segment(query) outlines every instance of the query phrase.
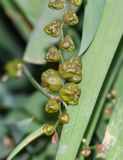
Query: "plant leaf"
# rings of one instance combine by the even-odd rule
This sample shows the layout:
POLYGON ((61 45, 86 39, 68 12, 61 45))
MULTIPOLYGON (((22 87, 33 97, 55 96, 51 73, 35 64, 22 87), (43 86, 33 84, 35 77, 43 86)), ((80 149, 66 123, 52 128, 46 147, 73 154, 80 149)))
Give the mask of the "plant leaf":
POLYGON ((27 130, 29 126, 30 124, 31 126, 32 118, 28 118, 28 119, 14 123, 6 125, 8 126, 6 127, 10 130, 9 131, 16 142, 17 143, 22 139, 27 130))
POLYGON ((44 3, 43 1, 35 0, 36 1, 32 0, 13 0, 13 1, 21 10, 26 17, 30 22, 31 24, 35 25, 35 24, 39 17, 41 13, 42 10, 43 12, 43 3, 44 3))
POLYGON ((117 105, 115 107, 115 111, 114 109, 112 117, 108 125, 105 135, 103 143, 105 146, 107 151, 106 152, 106 156, 103 158, 106 158, 108 160, 118 160, 122 159, 123 152, 122 147, 123 149, 123 142, 122 144, 123 138, 123 127, 122 123, 123 111, 123 93, 122 96, 119 97, 117 105))
POLYGON ((86 3, 84 16, 83 29, 82 38, 80 50, 79 55, 82 55, 86 50, 89 46, 93 39, 96 33, 98 27, 101 20, 102 15, 104 7, 105 1, 106 0, 87 0, 86 3))
POLYGON ((31 27, 29 23, 27 23, 27 19, 19 12, 18 8, 16 8, 16 7, 12 2, 12 1, 5 0, 1 0, 1 3, 4 8, 5 11, 7 15, 12 21, 13 23, 21 34, 23 38, 27 40, 28 39, 31 32, 31 27))
POLYGON ((76 107, 72 108, 72 107, 68 108, 68 112, 70 116, 70 119, 69 124, 65 125, 63 128, 58 150, 56 157, 56 160, 65 160, 66 156, 68 160, 74 160, 76 156, 77 152, 86 128, 90 118, 99 93, 106 75, 112 60, 120 40, 122 36, 123 28, 123 16, 122 18, 123 11, 121 6, 123 5, 123 1, 122 0, 118 0, 117 3, 115 0, 109 1, 111 0, 107 0, 105 5, 104 12, 101 22, 95 37, 91 45, 84 56, 83 57, 83 77, 84 77, 82 82, 80 85, 82 91, 79 103, 76 107))
POLYGON ((7 160, 11 160, 12 159, 26 146, 34 140, 39 137, 43 134, 43 126, 41 127, 32 133, 23 140, 13 151, 9 156, 7 159, 7 160))
MULTIPOLYGON (((118 85, 118 87, 117 86, 117 81, 118 83, 119 84, 119 76, 117 77, 117 74, 122 64, 123 58, 123 48, 122 44, 123 40, 121 40, 120 44, 117 50, 117 52, 113 59, 113 61, 107 75, 102 88, 99 97, 98 95, 98 100, 96 104, 94 109, 96 110, 92 113, 91 119, 86 130, 84 137, 86 140, 86 144, 89 145, 91 140, 92 140, 97 123, 98 123, 98 126, 100 126, 99 120, 98 122, 99 118, 100 120, 100 115, 103 108, 104 106, 105 108, 105 103, 107 96, 108 93, 116 77, 116 86, 113 85, 113 89, 118 93, 118 90, 119 86, 120 86, 120 92, 120 94, 123 89, 120 85, 118 85)), ((103 136, 104 134, 104 132, 102 132, 102 128, 99 128, 98 130, 100 131, 103 136)), ((79 160, 83 160, 84 158, 81 154, 81 158, 80 156, 79 160)), ((122 83, 122 78, 120 75, 120 84, 122 83)), ((120 74, 121 75, 123 75, 123 68, 122 71, 120 74)), ((101 118, 101 122, 103 121, 101 118)), ((101 126, 102 127, 102 124, 101 126)))

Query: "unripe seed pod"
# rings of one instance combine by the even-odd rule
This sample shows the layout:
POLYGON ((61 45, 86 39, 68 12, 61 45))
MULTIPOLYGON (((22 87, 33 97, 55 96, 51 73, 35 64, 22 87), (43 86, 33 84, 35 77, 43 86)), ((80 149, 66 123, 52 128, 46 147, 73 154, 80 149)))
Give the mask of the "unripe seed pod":
POLYGON ((50 69, 46 70, 46 71, 42 73, 41 77, 41 81, 42 81, 41 85, 48 90, 53 92, 57 91, 61 88, 63 84, 62 79, 60 75, 56 70, 52 69, 50 69))
POLYGON ((55 126, 50 124, 46 124, 43 128, 43 133, 47 136, 51 136, 55 131, 55 126))
POLYGON ((75 49, 75 45, 73 40, 70 34, 68 34, 60 44, 60 48, 65 51, 71 52, 75 49))
POLYGON ((48 51, 45 58, 47 61, 48 62, 60 62, 61 59, 60 52, 55 46, 51 46, 48 51))
POLYGON ((67 0, 69 1, 74 5, 78 7, 81 6, 83 0, 67 0))
POLYGON ((56 100, 52 99, 50 99, 46 105, 45 110, 46 112, 51 113, 58 112, 60 108, 60 104, 58 104, 58 102, 56 100))
POLYGON ((76 15, 76 11, 72 9, 72 11, 71 9, 68 13, 64 14, 63 18, 65 22, 69 25, 76 25, 78 22, 78 16, 76 15))
POLYGON ((59 122, 62 124, 67 124, 69 121, 69 117, 68 113, 61 113, 58 117, 59 122))
POLYGON ((80 95, 81 91, 78 87, 77 84, 73 83, 66 83, 59 91, 60 96, 62 100, 63 101, 71 105, 75 105, 79 103, 78 102, 80 95))
POLYGON ((59 20, 55 20, 53 21, 48 25, 46 25, 44 29, 45 33, 46 33, 51 36, 56 38, 60 36, 61 34, 61 22, 59 20))
POLYGON ((58 72, 60 73, 61 77, 71 82, 77 83, 81 81, 82 79, 82 65, 81 58, 79 57, 74 57, 70 58, 69 60, 67 60, 59 65, 59 69, 58 72))
POLYGON ((5 69, 6 73, 10 76, 16 78, 16 77, 20 77, 22 74, 22 65, 20 60, 19 59, 16 59, 12 60, 7 63, 6 62, 5 69))
POLYGON ((48 5, 49 8, 59 10, 64 8, 64 0, 50 0, 50 1, 48 5))

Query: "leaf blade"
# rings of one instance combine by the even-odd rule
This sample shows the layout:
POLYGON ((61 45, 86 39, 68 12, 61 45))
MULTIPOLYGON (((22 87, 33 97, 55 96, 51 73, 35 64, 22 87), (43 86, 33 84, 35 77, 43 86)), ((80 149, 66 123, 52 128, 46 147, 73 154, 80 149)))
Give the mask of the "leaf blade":
POLYGON ((83 75, 84 79, 80 85, 83 90, 80 99, 80 101, 77 107, 72 108, 68 108, 68 112, 70 116, 70 123, 63 127, 63 129, 60 142, 59 147, 56 158, 56 160, 65 160, 65 157, 67 157, 67 160, 74 160, 82 138, 91 115, 96 101, 102 85, 105 77, 109 68, 111 62, 122 35, 123 22, 123 18, 120 17, 123 11, 122 12, 121 6, 123 5, 123 1, 121 0, 117 1, 113 0, 114 1, 107 0, 106 3, 101 23, 96 35, 91 45, 86 53, 83 57, 83 65, 84 67, 83 71, 83 75), (113 16, 113 20, 111 20, 111 16, 113 16), (99 54, 100 52, 101 50, 101 54, 99 54))
POLYGON ((13 151, 9 156, 7 159, 8 160, 10 160, 14 158, 24 147, 37 138, 43 134, 43 126, 41 127, 32 133, 23 140, 13 151))
POLYGON ((87 3, 85 7, 84 19, 83 26, 83 31, 81 44, 80 48, 79 55, 82 55, 84 53, 91 43, 95 35, 101 19, 104 7, 105 0, 98 0, 92 1, 94 0, 91 0, 87 1, 87 3))

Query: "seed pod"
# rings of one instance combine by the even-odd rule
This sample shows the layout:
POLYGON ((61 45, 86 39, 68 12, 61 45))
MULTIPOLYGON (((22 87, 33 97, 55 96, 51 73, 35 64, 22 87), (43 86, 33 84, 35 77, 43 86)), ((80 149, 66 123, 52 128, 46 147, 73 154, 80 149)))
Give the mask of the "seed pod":
POLYGON ((57 91, 61 88, 63 84, 62 79, 60 75, 56 70, 52 69, 50 69, 46 70, 46 71, 42 73, 41 77, 41 81, 42 81, 41 85, 48 90, 53 92, 57 91))
POLYGON ((21 61, 19 59, 15 59, 13 60, 12 60, 7 63, 6 62, 5 69, 6 73, 10 76, 14 78, 19 77, 22 75, 22 70, 21 66, 22 68, 21 61))
POLYGON ((45 58, 47 61, 48 62, 60 62, 61 56, 60 57, 60 52, 55 46, 51 46, 48 51, 45 58))
POLYGON ((83 0, 67 0, 69 1, 74 5, 78 7, 81 6, 83 0))
POLYGON ((59 122, 62 124, 67 124, 69 121, 69 117, 68 113, 61 113, 58 117, 59 122))
POLYGON ((55 20, 53 21, 48 25, 46 25, 44 29, 45 33, 46 33, 51 36, 56 38, 60 36, 61 34, 61 22, 59 20, 55 20))
POLYGON ((68 34, 60 44, 60 48, 65 51, 71 52, 75 49, 75 45, 73 40, 70 34, 68 34))
POLYGON ((69 25, 76 25, 78 22, 78 16, 76 15, 76 11, 72 9, 72 11, 71 9, 68 13, 64 14, 63 18, 65 22, 69 25))
POLYGON ((49 8, 59 10, 64 8, 64 0, 50 0, 50 1, 48 5, 49 8))
POLYGON ((55 126, 50 124, 46 124, 43 128, 43 133, 47 136, 51 136, 55 131, 55 126))
POLYGON ((66 83, 59 91, 60 96, 63 101, 71 105, 75 105, 79 103, 78 102, 80 95, 81 91, 78 87, 77 84, 73 83, 66 83))
POLYGON ((51 113, 58 112, 60 108, 60 104, 58 104, 58 102, 56 100, 52 99, 50 99, 47 104, 45 108, 45 111, 49 113, 51 113))
POLYGON ((63 79, 67 80, 71 82, 77 83, 81 81, 82 77, 82 65, 81 58, 77 57, 73 57, 71 58, 68 60, 67 60, 59 65, 59 69, 58 71, 63 79))

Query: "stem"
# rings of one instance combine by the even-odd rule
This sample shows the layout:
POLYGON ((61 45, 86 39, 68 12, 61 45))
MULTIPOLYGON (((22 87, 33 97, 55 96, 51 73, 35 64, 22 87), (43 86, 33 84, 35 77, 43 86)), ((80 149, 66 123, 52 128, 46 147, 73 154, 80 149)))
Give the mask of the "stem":
POLYGON ((41 87, 33 77, 28 69, 24 64, 23 66, 23 70, 25 74, 28 78, 35 88, 39 90, 43 95, 49 98, 54 98, 55 100, 55 96, 54 96, 50 94, 42 87, 41 87))
POLYGON ((63 104, 66 110, 67 110, 67 106, 68 107, 66 103, 62 101, 63 104))
MULTIPOLYGON (((63 30, 64 22, 62 20, 61 29, 61 41, 65 40, 64 39, 64 35, 63 30)), ((62 62, 64 62, 63 56, 62 55, 62 51, 60 51, 61 59, 62 62)))

